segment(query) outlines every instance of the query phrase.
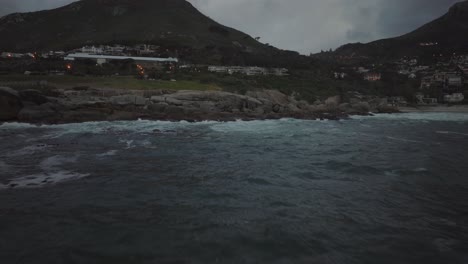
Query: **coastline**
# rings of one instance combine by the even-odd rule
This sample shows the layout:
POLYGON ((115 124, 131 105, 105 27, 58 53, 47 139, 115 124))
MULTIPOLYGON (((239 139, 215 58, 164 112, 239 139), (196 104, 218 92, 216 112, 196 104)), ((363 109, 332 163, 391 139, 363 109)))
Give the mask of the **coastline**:
POLYGON ((290 118, 312 120, 335 120, 347 118, 351 115, 369 115, 369 109, 362 108, 362 104, 351 105, 347 104, 340 105, 338 100, 331 99, 321 103, 313 104, 299 100, 275 90, 265 90, 251 91, 243 95, 220 91, 164 90, 91 89, 86 88, 72 89, 55 89, 51 91, 27 90, 16 90, 0 86, 0 121, 39 124, 58 124, 100 121, 126 121, 143 119, 148 120, 197 122, 204 121, 271 120, 285 118, 290 118))
POLYGON ((326 100, 312 104, 287 95, 275 90, 264 90, 250 91, 243 95, 220 91, 164 90, 93 89, 86 88, 43 90, 15 90, 10 88, 0 87, 0 122, 14 122, 44 125, 106 121, 125 121, 140 120, 200 122, 205 121, 217 121, 224 122, 241 120, 245 121, 262 120, 275 120, 285 118, 290 118, 306 120, 336 120, 347 119, 353 116, 371 116, 375 114, 410 113, 433 113, 437 112, 456 113, 468 113, 468 105, 444 106, 404 107, 396 108, 387 106, 377 101, 373 103, 364 101, 353 103, 343 103, 338 96, 331 97, 326 100))
POLYGON ((404 113, 433 113, 437 112, 450 113, 467 113, 468 115, 468 105, 455 105, 451 106, 445 105, 438 105, 436 106, 430 106, 408 107, 399 107, 399 110, 404 113))

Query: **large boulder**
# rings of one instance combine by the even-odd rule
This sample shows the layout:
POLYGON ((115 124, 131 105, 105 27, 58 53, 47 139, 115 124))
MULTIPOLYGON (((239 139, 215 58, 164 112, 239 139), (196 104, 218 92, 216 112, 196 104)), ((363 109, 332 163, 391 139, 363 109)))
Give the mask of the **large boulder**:
POLYGON ((37 123, 53 123, 61 119, 60 113, 56 110, 54 105, 50 103, 39 105, 30 105, 23 108, 18 114, 18 120, 22 122, 37 123))
POLYGON ((40 105, 47 103, 49 101, 40 91, 31 89, 29 90, 24 90, 19 92, 19 95, 22 101, 31 102, 35 104, 40 105))
POLYGON ((352 104, 352 108, 355 112, 363 114, 366 114, 370 112, 370 107, 369 103, 365 102, 359 102, 361 103, 352 104))
POLYGON ((262 102, 265 102, 270 103, 273 105, 279 105, 283 106, 287 105, 291 102, 291 98, 277 90, 263 90, 261 91, 248 91, 246 95, 253 98, 257 99, 262 102))
POLYGON ((257 107, 263 104, 262 102, 254 98, 250 97, 226 92, 214 91, 180 91, 175 93, 159 96, 150 97, 152 102, 158 104, 164 103, 169 105, 191 109, 198 109, 198 111, 202 113, 219 112, 235 112, 240 111, 245 112, 257 110, 257 107))
POLYGON ((333 107, 338 107, 341 102, 341 97, 339 96, 332 96, 334 97, 330 97, 325 100, 325 104, 328 106, 333 107))
POLYGON ((119 106, 125 105, 129 105, 144 106, 148 104, 150 100, 142 96, 134 95, 122 95, 120 96, 114 96, 110 97, 109 101, 114 105, 121 105, 119 106))
POLYGON ((14 90, 10 88, 4 87, 0 87, 0 121, 7 121, 16 120, 18 116, 18 114, 23 107, 23 105, 18 93, 14 90))

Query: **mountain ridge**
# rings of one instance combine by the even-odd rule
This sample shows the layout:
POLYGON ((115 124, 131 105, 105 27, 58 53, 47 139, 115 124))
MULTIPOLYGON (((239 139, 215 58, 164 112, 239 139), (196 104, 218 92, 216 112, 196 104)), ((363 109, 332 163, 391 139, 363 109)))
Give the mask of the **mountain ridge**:
POLYGON ((255 64, 264 65, 273 64, 277 65, 281 64, 277 58, 286 57, 305 59, 296 52, 280 50, 271 46, 259 42, 249 35, 235 29, 222 25, 201 13, 191 4, 185 0, 81 0, 55 9, 24 13, 15 13, 0 18, 0 35, 10 36, 0 41, 0 50, 26 52, 56 50, 68 50, 87 45, 114 44, 154 44, 173 49, 184 59, 200 63, 237 64, 255 64))
POLYGON ((450 8, 446 14, 406 34, 397 37, 382 39, 366 43, 352 43, 346 44, 338 48, 333 54, 344 57, 363 57, 384 59, 408 56, 432 56, 435 54, 468 52, 468 13, 468 1, 464 0, 455 4, 450 8))

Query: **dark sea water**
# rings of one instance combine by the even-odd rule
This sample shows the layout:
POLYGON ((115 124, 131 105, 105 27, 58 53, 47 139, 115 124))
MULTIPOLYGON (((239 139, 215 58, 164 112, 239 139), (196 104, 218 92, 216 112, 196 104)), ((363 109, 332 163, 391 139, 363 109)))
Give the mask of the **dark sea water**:
POLYGON ((216 123, 177 123, 146 121, 89 123, 39 127, 21 124, 2 124, 0 128, 0 263, 47 263, 336 263, 351 264, 440 263, 449 264, 468 263, 468 114, 416 114, 385 115, 340 121, 312 121, 290 120, 216 123))

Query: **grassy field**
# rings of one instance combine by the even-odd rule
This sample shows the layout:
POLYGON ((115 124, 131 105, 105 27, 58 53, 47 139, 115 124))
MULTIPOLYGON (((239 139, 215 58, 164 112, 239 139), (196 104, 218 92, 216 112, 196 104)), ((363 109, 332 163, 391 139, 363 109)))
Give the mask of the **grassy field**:
POLYGON ((126 89, 134 89, 139 90, 154 89, 177 90, 222 90, 217 84, 204 83, 194 80, 169 81, 157 80, 153 81, 147 80, 142 80, 129 76, 112 76, 100 77, 84 76, 86 77, 68 75, 60 76, 38 76, 16 75, 0 75, 0 85, 20 86, 24 83, 31 83, 43 81, 47 81, 49 86, 53 86, 59 88, 71 88, 79 86, 86 86, 90 88, 103 88, 126 89))
POLYGON ((282 77, 268 76, 252 76, 204 73, 178 73, 170 76, 178 81, 160 80, 144 80, 138 79, 133 76, 106 76, 102 77, 94 76, 74 76, 70 75, 58 76, 30 76, 17 74, 13 75, 0 75, 0 86, 7 86, 18 89, 39 89, 37 82, 42 81, 47 81, 47 88, 60 88, 71 89, 75 87, 103 88, 118 89, 141 90, 161 89, 162 90, 199 90, 203 91, 212 90, 220 90, 237 93, 244 94, 248 91, 259 89, 275 89, 289 95, 295 95, 297 99, 302 99, 312 102, 317 99, 339 94, 339 84, 330 82, 330 80, 309 72, 297 72, 296 74, 282 77))

